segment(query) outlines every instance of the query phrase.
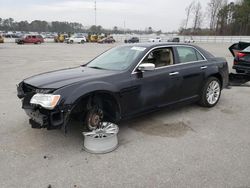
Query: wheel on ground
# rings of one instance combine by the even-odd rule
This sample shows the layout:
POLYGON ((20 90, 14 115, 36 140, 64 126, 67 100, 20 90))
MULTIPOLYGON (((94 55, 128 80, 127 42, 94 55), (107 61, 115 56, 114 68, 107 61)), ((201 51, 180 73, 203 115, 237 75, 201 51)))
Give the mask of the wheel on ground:
POLYGON ((215 106, 218 102, 220 98, 221 92, 221 84, 218 78, 214 77, 211 77, 207 79, 202 89, 201 94, 201 98, 199 102, 201 106, 207 107, 211 107, 215 106))
POLYGON ((74 41, 72 40, 70 40, 70 44, 73 44, 74 41))
POLYGON ((86 42, 83 40, 82 39, 80 43, 83 44, 86 42))
POLYGON ((85 118, 85 124, 87 127, 87 129, 92 130, 96 129, 99 126, 103 119, 104 114, 102 109, 101 108, 97 106, 93 106, 87 113, 86 117, 85 118))

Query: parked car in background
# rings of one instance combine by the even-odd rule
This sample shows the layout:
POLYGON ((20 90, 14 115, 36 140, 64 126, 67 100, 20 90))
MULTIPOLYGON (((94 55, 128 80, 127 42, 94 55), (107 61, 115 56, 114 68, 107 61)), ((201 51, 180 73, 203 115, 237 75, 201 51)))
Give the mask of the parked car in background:
POLYGON ((23 44, 27 43, 28 45, 28 43, 32 44, 30 43, 36 44, 40 44, 44 42, 44 40, 42 36, 40 35, 23 35, 22 37, 15 40, 16 43, 19 44, 23 44))
POLYGON ((109 37, 106 37, 102 39, 98 40, 98 43, 114 43, 115 41, 115 39, 111 36, 107 36, 109 37))
POLYGON ((2 35, 6 38, 19 38, 20 36, 20 34, 18 33, 5 33, 2 35))
POLYGON ((81 44, 79 43, 83 44, 87 41, 85 36, 81 35, 73 35, 67 39, 67 43, 70 44, 77 43, 81 44))
POLYGON ((189 37, 191 38, 187 38, 183 41, 186 43, 194 43, 195 42, 193 38, 194 37, 189 37))
POLYGON ((0 35, 0 43, 4 43, 4 37, 0 35))
POLYGON ((239 73, 250 74, 250 43, 248 42, 238 42, 240 43, 236 43, 229 47, 230 52, 231 52, 234 57, 234 60, 233 69, 235 69, 237 73, 239 73))
POLYGON ((126 43, 139 43, 139 38, 137 37, 133 37, 127 40, 126 38, 124 41, 126 43))
POLYGON ((197 46, 188 44, 164 43, 144 43, 118 46, 107 51, 92 60, 88 63, 78 67, 49 72, 30 77, 19 83, 17 87, 17 96, 22 100, 22 107, 30 118, 30 123, 33 128, 44 128, 51 129, 67 127, 69 120, 73 116, 83 120, 82 125, 87 127, 90 130, 96 129, 102 121, 115 122, 167 106, 179 103, 198 102, 205 107, 212 107, 216 105, 220 98, 222 89, 228 84, 228 66, 225 59, 215 57, 208 52, 197 46))
POLYGON ((151 38, 147 41, 150 42, 161 42, 163 40, 159 37, 155 37, 157 38, 151 38))
POLYGON ((87 41, 89 42, 93 42, 94 43, 99 41, 97 40, 100 40, 104 38, 105 37, 99 36, 101 35, 91 34, 93 35, 88 35, 87 41), (101 38, 100 39, 100 37, 101 37, 101 38))
POLYGON ((58 43, 62 43, 65 42, 68 37, 68 34, 59 34, 56 36, 54 36, 54 42, 58 43))
POLYGON ((180 42, 180 38, 179 37, 176 37, 168 39, 167 43, 168 42, 175 42, 179 43, 180 42))

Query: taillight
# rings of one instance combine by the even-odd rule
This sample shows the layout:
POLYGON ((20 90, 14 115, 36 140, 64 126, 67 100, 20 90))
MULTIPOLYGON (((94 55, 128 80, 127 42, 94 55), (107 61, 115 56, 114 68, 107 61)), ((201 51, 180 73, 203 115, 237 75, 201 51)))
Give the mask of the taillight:
POLYGON ((238 54, 237 52, 237 57, 240 58, 242 58, 246 56, 246 54, 241 52, 239 52, 238 54))

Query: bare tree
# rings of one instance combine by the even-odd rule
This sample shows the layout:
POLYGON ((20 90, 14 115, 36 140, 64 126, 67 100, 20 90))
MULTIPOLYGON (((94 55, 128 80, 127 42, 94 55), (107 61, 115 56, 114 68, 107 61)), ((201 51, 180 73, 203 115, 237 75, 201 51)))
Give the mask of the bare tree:
POLYGON ((210 2, 208 4, 208 11, 210 23, 209 24, 210 30, 214 30, 217 24, 217 17, 219 12, 223 5, 223 2, 226 0, 210 0, 210 2))
POLYGON ((194 31, 199 28, 201 27, 202 19, 202 7, 200 2, 198 2, 200 1, 196 2, 193 9, 194 13, 194 17, 193 28, 194 31))
POLYGON ((195 3, 194 1, 192 2, 187 6, 185 10, 186 12, 185 27, 185 31, 187 28, 190 17, 192 11, 195 3))

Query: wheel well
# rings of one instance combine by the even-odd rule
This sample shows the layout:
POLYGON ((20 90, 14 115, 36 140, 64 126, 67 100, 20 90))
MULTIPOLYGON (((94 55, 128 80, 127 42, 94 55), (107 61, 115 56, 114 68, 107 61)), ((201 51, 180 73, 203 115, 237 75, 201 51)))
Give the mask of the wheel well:
POLYGON ((222 88, 223 85, 223 79, 220 73, 215 73, 217 74, 210 75, 210 77, 216 77, 220 82, 222 88))
POLYGON ((75 115, 79 117, 84 119, 87 111, 94 105, 100 105, 104 112, 105 119, 111 121, 111 122, 115 122, 119 120, 120 119, 121 111, 119 102, 117 100, 113 94, 108 92, 102 91, 96 91, 94 92, 93 92, 83 96, 77 100, 71 112, 74 118, 75 116, 75 115))

